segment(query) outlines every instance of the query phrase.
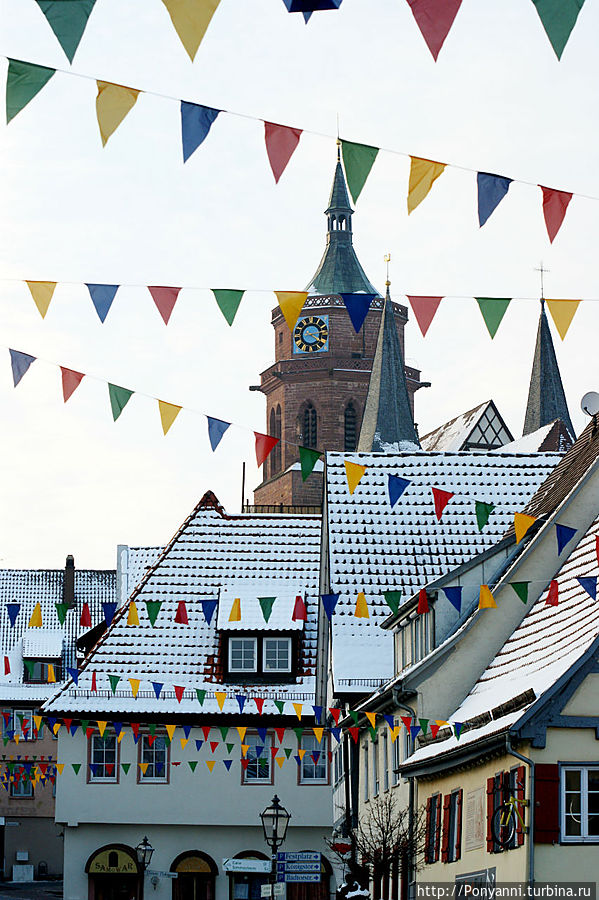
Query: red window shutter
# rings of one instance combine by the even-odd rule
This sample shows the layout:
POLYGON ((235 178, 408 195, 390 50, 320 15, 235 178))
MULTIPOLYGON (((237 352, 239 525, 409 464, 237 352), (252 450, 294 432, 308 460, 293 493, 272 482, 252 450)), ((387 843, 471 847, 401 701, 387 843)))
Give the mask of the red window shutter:
POLYGON ((491 853, 494 852, 494 842, 492 830, 492 822, 494 810, 495 781, 494 777, 487 778, 487 836, 486 840, 487 852, 491 853))
POLYGON ((443 830, 441 854, 442 862, 446 863, 448 862, 449 840, 450 836, 449 834, 450 816, 451 794, 449 794, 444 796, 443 805, 443 830))
POLYGON ((437 798, 435 814, 435 821, 434 825, 435 829, 435 850, 434 861, 438 861, 439 857, 441 837, 441 803, 442 795, 438 793, 437 798))
POLYGON ((461 858, 461 846, 462 824, 462 810, 463 790, 460 788, 457 798, 457 820, 455 856, 455 861, 461 858))
POLYGON ((536 764, 535 769, 535 799, 534 822, 534 843, 557 843, 559 839, 559 769, 557 764, 536 764))
MULTIPOLYGON (((525 797, 525 766, 519 766, 516 773, 517 782, 515 795, 518 800, 524 801, 525 797)), ((520 819, 516 817, 517 828, 516 835, 517 846, 522 846, 524 843, 524 831, 520 819)), ((529 811, 521 802, 517 808, 525 823, 528 824, 529 818, 529 811)))
POLYGON ((429 863, 433 862, 430 852, 431 842, 431 821, 432 799, 433 798, 429 797, 426 804, 426 820, 425 843, 425 862, 429 863))

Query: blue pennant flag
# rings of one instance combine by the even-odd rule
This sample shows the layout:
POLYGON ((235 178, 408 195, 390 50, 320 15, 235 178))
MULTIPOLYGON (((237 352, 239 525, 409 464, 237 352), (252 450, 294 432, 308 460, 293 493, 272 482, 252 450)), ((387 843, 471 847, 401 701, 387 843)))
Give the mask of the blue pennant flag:
POLYGON ((259 728, 257 728, 257 732, 260 739, 263 744, 265 744, 266 740, 267 729, 263 727, 259 728))
POLYGON ((330 727, 330 732, 339 744, 340 740, 341 732, 341 728, 339 727, 330 727))
POLYGON ((194 103, 182 101, 181 106, 182 142, 184 163, 206 138, 213 123, 219 114, 220 110, 194 103))
POLYGON ((330 622, 333 613, 334 613, 336 605, 339 599, 340 594, 322 594, 321 597, 324 610, 327 617, 330 622))
POLYGON ((307 22, 313 11, 332 10, 337 10, 340 6, 343 0, 283 0, 284 4, 289 12, 299 12, 303 13, 304 18, 307 22))
POLYGON ((300 766, 302 761, 300 756, 297 754, 293 757, 299 767, 300 766))
POLYGON ((594 601, 596 599, 597 587, 597 576, 581 576, 576 578, 583 589, 591 596, 594 601))
POLYGON ((73 723, 70 727, 70 732, 71 736, 74 736, 77 730, 78 726, 77 724, 73 723))
POLYGON ((345 305, 356 333, 359 332, 369 311, 372 301, 376 295, 363 293, 341 293, 340 295, 345 305))
POLYGON ((411 739, 414 740, 418 735, 421 730, 421 726, 419 725, 411 725, 410 728, 411 739))
POLYGON ((560 524, 555 525, 556 532, 558 555, 559 556, 567 545, 572 539, 576 533, 577 529, 560 524))
POLYGON ((388 477, 388 489, 391 508, 393 508, 410 483, 410 481, 402 477, 390 474, 388 477))
POLYGON ((225 422, 225 421, 207 416, 209 438, 212 450, 215 451, 219 444, 224 434, 230 426, 231 423, 225 422))
POLYGON ((104 602, 102 605, 103 608, 104 618, 107 626, 110 626, 113 620, 117 607, 117 602, 104 602))
POLYGON ((455 722, 454 721, 453 725, 455 736, 458 741, 460 739, 463 726, 463 723, 455 722))
POLYGON ((157 761, 155 765, 156 769, 156 774, 158 775, 162 775, 164 771, 164 763, 162 762, 157 761))
POLYGON ((459 613, 461 613, 462 596, 463 587, 445 587, 447 588, 442 588, 448 600, 457 611, 459 613))
POLYGON ((319 763, 318 762, 320 755, 321 751, 314 751, 311 753, 311 757, 313 761, 315 766, 319 763))
POLYGON ((102 323, 104 323, 118 289, 119 285, 95 284, 87 283, 89 293, 97 313, 102 323))
POLYGON ((254 750, 256 758, 260 758, 264 750, 264 746, 262 745, 255 745, 254 750))
POLYGON ((123 726, 124 725, 120 722, 113 721, 112 725, 113 725, 114 730, 117 737, 121 733, 123 726))
POLYGON ((77 668, 73 668, 67 667, 67 672, 69 676, 73 681, 75 685, 78 685, 79 674, 79 670, 77 668))
POLYGON ((205 741, 201 740, 196 739, 195 741, 196 747, 196 751, 199 751, 201 748, 204 742, 205 741))
POLYGON ((394 719, 393 715, 389 714, 383 714, 384 719, 392 730, 395 726, 394 719))
POLYGON ((46 720, 48 726, 51 731, 53 732, 57 719, 55 718, 48 717, 46 720))
POLYGON ((10 621, 11 627, 14 627, 15 623, 21 607, 21 605, 17 603, 10 603, 6 605, 7 613, 10 621))
POLYGON ((90 763, 89 766, 92 774, 95 778, 98 774, 98 771, 100 767, 99 764, 90 763))
POLYGON ((222 761, 229 772, 230 769, 232 764, 232 760, 230 759, 226 759, 222 761))
POLYGON ((207 624, 210 625, 212 618, 217 606, 218 602, 219 601, 211 599, 212 600, 202 600, 201 602, 203 614, 204 614, 207 624))
POLYGON ((11 349, 9 349, 13 378, 14 387, 17 386, 30 366, 37 358, 25 353, 11 349))
POLYGON ((323 713, 323 706, 313 705, 313 709, 315 717, 315 721, 319 726, 321 722, 322 711, 323 713))
POLYGON ((477 172, 478 194, 478 208, 479 224, 482 227, 507 193, 512 180, 508 178, 487 173, 477 172))
POLYGON ((247 699, 245 695, 236 695, 236 699, 238 703, 240 713, 242 713, 245 704, 247 699))
POLYGON ((160 697, 160 694, 164 686, 164 683, 152 682, 151 682, 157 699, 161 698, 160 697))

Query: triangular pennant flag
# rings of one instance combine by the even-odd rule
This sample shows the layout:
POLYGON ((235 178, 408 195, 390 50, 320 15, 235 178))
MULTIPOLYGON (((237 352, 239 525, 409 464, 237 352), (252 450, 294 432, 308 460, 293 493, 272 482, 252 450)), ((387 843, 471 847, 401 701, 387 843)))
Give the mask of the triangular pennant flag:
POLYGON ((459 586, 455 586, 451 587, 442 588, 448 600, 457 611, 459 613, 461 613, 462 594, 463 587, 459 586))
POLYGON ((249 764, 249 760, 244 758, 242 758, 241 761, 242 770, 245 771, 247 770, 249 764))
POLYGON ((131 687, 132 694, 134 698, 137 697, 138 692, 140 687, 140 679, 133 678, 129 678, 128 680, 131 687))
POLYGON ((543 211, 546 227, 550 242, 553 242, 562 224, 569 204, 572 198, 573 194, 569 192, 552 189, 540 185, 543 196, 543 211))
POLYGON ((294 609, 292 615, 292 621, 307 621, 307 612, 306 605, 301 595, 297 595, 295 599, 294 609))
POLYGON ((341 740, 341 731, 340 727, 331 727, 330 730, 330 734, 333 735, 333 736, 339 744, 341 740))
POLYGON ((597 591, 597 576, 581 576, 576 578, 581 586, 591 597, 594 601, 596 599, 597 591))
POLYGON ((400 607, 402 594, 401 590, 389 590, 383 592, 384 597, 387 604, 393 613, 397 616, 400 607))
MULTIPOLYGON (((121 722, 117 722, 113 721, 112 725, 116 735, 118 738, 121 734, 123 729, 123 726, 121 722)), ((64 723, 66 727, 67 725, 67 721, 65 718, 64 723)))
POLYGON ((441 163, 421 158, 411 157, 411 162, 408 191, 407 203, 409 215, 425 198, 431 189, 434 182, 444 172, 446 165, 441 163))
POLYGON ((210 625, 212 618, 218 604, 218 600, 202 600, 201 603, 203 613, 207 624, 210 625))
POLYGON ((55 73, 55 69, 9 58, 9 62, 6 89, 6 112, 7 124, 29 103, 46 84, 55 73))
POLYGON ((232 325, 244 293, 244 290, 230 289, 211 289, 214 295, 217 303, 226 320, 230 326, 232 325))
POLYGON ((163 0, 175 29, 187 53, 193 61, 200 44, 215 12, 221 0, 163 0))
POLYGON ((444 510, 450 500, 454 495, 454 493, 433 487, 432 491, 434 503, 435 514, 438 521, 440 521, 444 510))
POLYGON ((480 501, 475 501, 475 511, 478 528, 481 532, 488 522, 489 518, 495 507, 493 503, 488 503, 480 501))
POLYGON ((556 606, 558 605, 558 601, 559 589, 558 581, 554 579, 555 580, 551 580, 547 596, 546 603, 547 605, 556 606))
POLYGON ((69 676, 73 681, 75 685, 78 685, 79 674, 79 670, 76 668, 67 667, 67 672, 69 676))
POLYGON ((296 715, 299 720, 301 721, 303 707, 303 703, 293 703, 292 705, 294 709, 296 715))
POLYGON ((243 743, 247 730, 247 726, 236 726, 236 729, 239 735, 239 736, 241 743, 243 743))
POLYGON ((160 697, 161 692, 164 686, 164 683, 154 682, 152 681, 151 683, 157 699, 161 698, 160 697))
POLYGON ((262 744, 264 745, 266 741, 267 729, 264 727, 258 727, 257 730, 258 736, 262 744))
POLYGON ((9 349, 11 359, 11 363, 14 387, 16 387, 19 383, 31 365, 37 358, 25 353, 11 349, 9 349))
POLYGON ((189 624, 187 610, 185 600, 178 601, 177 610, 174 619, 175 622, 179 624, 189 624))
POLYGON ((280 700, 273 700, 275 706, 280 714, 283 714, 284 710, 285 702, 280 700))
POLYGON ((135 601, 131 600, 129 604, 127 620, 127 625, 140 625, 139 617, 135 601))
POLYGON ((371 304, 376 295, 364 293, 339 293, 342 299, 349 315, 353 327, 355 332, 359 333, 364 323, 366 317, 370 309, 371 304))
POLYGON ((416 319, 424 338, 436 313, 442 299, 442 297, 407 295, 416 319))
POLYGON ((413 741, 417 737, 421 730, 421 726, 419 725, 412 725, 410 728, 410 732, 411 738, 413 741))
POLYGON ((145 603, 149 619, 152 626, 156 625, 155 624, 162 605, 162 601, 146 601, 145 603))
POLYGON ((268 456, 279 442, 280 439, 272 436, 256 432, 254 432, 255 440, 255 449, 257 464, 258 468, 264 463, 268 456))
POLYGON ((8 656, 4 656, 4 674, 7 675, 11 673, 10 662, 9 658, 8 656))
POLYGON ((521 541, 532 526, 537 520, 535 517, 522 513, 514 513, 514 525, 516 540, 516 544, 521 541))
POLYGON ((220 711, 222 711, 227 696, 226 692, 215 691, 215 696, 220 711))
POLYGON ((185 690, 185 686, 173 685, 173 689, 178 702, 181 703, 185 690))
POLYGON ((17 618, 21 608, 21 604, 17 603, 10 603, 6 604, 6 608, 10 623, 11 627, 14 627, 17 618))
POLYGON ((300 762, 304 757, 306 753, 306 749, 302 748, 298 748, 298 757, 295 759, 299 758, 300 762))
POLYGON ((196 693, 197 699, 201 706, 203 705, 206 695, 206 690, 204 689, 200 689, 196 688, 196 693))
POLYGON ((221 733, 221 738, 222 742, 226 742, 229 730, 230 729, 226 726, 220 726, 219 729, 220 735, 221 733))
POLYGON ((26 281, 37 308, 43 319, 47 313, 57 282, 36 281, 26 281))
POLYGON ((119 682, 121 680, 120 676, 116 675, 107 675, 110 683, 111 690, 114 696, 119 682))
POLYGON ((301 129, 294 128, 265 121, 265 141, 268 158, 276 182, 277 184, 299 142, 302 133, 301 129))
POLYGON ((410 481, 399 476, 389 474, 388 479, 388 489, 390 505, 393 508, 410 483, 410 481))
POLYGON ((584 4, 585 0, 532 0, 535 6, 544 28, 558 59, 560 59, 564 49, 576 22, 580 11, 584 4))
POLYGON ((366 717, 370 723, 373 728, 376 724, 376 713, 372 712, 365 712, 366 717))
POLYGON ((348 729, 351 736, 355 744, 356 742, 357 744, 359 737, 360 729, 357 727, 353 726, 348 729))
POLYGON ((184 725, 182 726, 185 738, 187 740, 189 739, 192 725, 184 725))
POLYGON ((97 679, 96 672, 94 671, 92 672, 91 685, 91 691, 93 692, 97 692, 97 679))
POLYGON ((355 724, 357 725, 359 721, 359 713, 353 710, 350 710, 349 713, 355 724))
POLYGON ((508 192, 512 179, 505 177, 483 172, 477 172, 478 199, 478 209, 479 227, 483 226, 508 192))
POLYGON ((457 740, 459 741, 461 734, 463 726, 463 723, 454 722, 453 725, 454 733, 457 740))
POLYGON ((237 694, 235 698, 238 703, 240 713, 244 712, 243 711, 244 706, 246 702, 246 696, 237 694))
POLYGON ((364 474, 367 467, 362 465, 345 460, 344 463, 347 481, 350 495, 352 495, 364 474))
POLYGON ((176 724, 166 724, 165 727, 169 740, 172 744, 172 742, 176 728, 176 724))
POLYGON ((116 421, 129 401, 133 393, 131 390, 109 383, 108 382, 109 395, 112 413, 114 422, 116 421))
POLYGON ((364 618, 369 618, 369 612, 364 592, 359 592, 357 597, 355 610, 354 615, 355 617, 364 618))
POLYGON ((525 604, 528 602, 528 594, 529 582, 513 582, 509 584, 513 589, 521 601, 525 604))
POLYGON ((97 721, 97 726, 101 737, 103 736, 108 723, 106 722, 108 721, 97 721))
POLYGON ((74 3, 70 0, 36 0, 71 64, 84 32, 90 15, 94 7, 96 0, 78 0, 74 3))
POLYGON ((241 603, 240 598, 235 598, 232 605, 230 613, 228 619, 229 622, 234 622, 241 621, 241 603))
POLYGON ((276 757, 276 761, 279 766, 281 769, 285 761, 285 757, 276 757))
POLYGON ((383 714, 383 718, 388 725, 389 728, 393 731, 395 724, 393 715, 389 714, 383 714))
POLYGON ((180 412, 182 407, 159 400, 158 401, 159 410, 163 432, 165 436, 174 422, 180 412))
POLYGON ((321 598, 324 610, 328 620, 330 621, 340 596, 339 594, 322 594, 321 598))
POLYGON ((417 614, 425 614, 430 611, 426 589, 423 588, 419 590, 419 597, 418 601, 417 614))
POLYGON ((97 80, 98 94, 96 100, 96 113, 103 146, 105 146, 108 140, 134 106, 138 98, 140 90, 103 81, 97 80))
POLYGON ((35 660, 30 660, 26 659, 24 660, 23 661, 26 669, 31 679, 33 676, 35 665, 35 660))
POLYGON ((181 289, 180 287, 154 286, 148 286, 148 289, 165 324, 167 325, 181 289))
POLYGON ((356 202, 361 192, 380 149, 372 146, 341 140, 344 167, 347 179, 347 183, 354 202, 356 202))
POLYGON ((419 718, 420 727, 422 731, 423 735, 426 735, 428 728, 429 723, 429 719, 427 719, 419 718))
POLYGON ((143 775, 145 775, 147 771, 149 764, 150 763, 144 762, 138 764, 141 771, 143 775))
POLYGON ((118 285, 98 284, 86 283, 93 304, 102 323, 104 322, 110 309, 119 286, 118 285))
POLYGON ((480 588, 478 609, 497 608, 497 604, 488 586, 489 585, 481 585, 480 588))
POLYGON ((499 326, 510 303, 510 299, 504 298, 487 298, 482 297, 475 298, 477 302, 484 321, 491 337, 494 338, 499 326))
POLYGON ((113 620, 117 607, 117 602, 103 602, 102 606, 104 618, 107 626, 110 626, 113 620))
POLYGON ((212 450, 215 451, 219 444, 224 434, 230 426, 230 423, 207 416, 209 438, 212 450))
POLYGON ((227 759, 223 760, 223 763, 227 769, 229 772, 232 764, 232 760, 230 759, 227 759))
POLYGON ((62 386, 64 402, 66 403, 86 375, 64 367, 60 366, 62 377, 62 386))
POLYGON ((408 0, 412 13, 430 51, 435 61, 436 60, 463 0, 408 0))
POLYGON ((262 597, 258 598, 260 606, 265 622, 268 623, 270 617, 272 612, 273 607, 276 597, 262 597))
POLYGON ((29 621, 28 627, 42 627, 42 617, 41 606, 38 601, 35 606, 29 621))
POLYGON ((48 663, 47 669, 48 671, 47 679, 48 683, 55 683, 56 681, 55 673, 53 664, 48 663))
POLYGON ((577 532, 577 529, 562 524, 556 523, 555 527, 556 531, 557 547, 558 557, 567 545, 573 538, 577 532))
POLYGON ((581 301, 573 299, 553 300, 546 299, 546 302, 552 317, 555 325, 562 340, 564 339, 579 305, 581 301))
POLYGON ((195 773, 196 768, 198 763, 197 760, 191 760, 193 761, 188 761, 188 764, 192 773, 195 773))
POLYGON ((121 763, 121 768, 126 776, 129 772, 131 765, 131 763, 121 763))
POLYGON ((258 711, 259 715, 262 715, 264 703, 264 698, 256 697, 255 696, 254 700, 256 707, 258 711))
POLYGON ((407 730, 409 731, 411 727, 412 723, 412 717, 410 716, 400 716, 401 720, 407 730))
POLYGON ((302 481, 305 482, 312 472, 317 462, 321 458, 322 453, 316 450, 299 446, 299 452, 300 466, 302 477, 302 481))
POLYGON ((204 741, 195 739, 195 743, 196 747, 196 750, 198 753, 203 745, 204 741))
POLYGON ((78 775, 81 768, 81 763, 71 763, 72 767, 75 774, 78 775))
POLYGON ((183 157, 185 163, 206 138, 213 123, 221 110, 190 102, 182 101, 180 110, 181 114, 182 141, 183 157))
POLYGON ((278 727, 274 729, 278 741, 281 745, 283 741, 285 736, 285 728, 283 727, 278 727))
POLYGON ((431 735, 433 739, 436 739, 440 726, 439 724, 435 723, 431 723, 430 726, 431 735))

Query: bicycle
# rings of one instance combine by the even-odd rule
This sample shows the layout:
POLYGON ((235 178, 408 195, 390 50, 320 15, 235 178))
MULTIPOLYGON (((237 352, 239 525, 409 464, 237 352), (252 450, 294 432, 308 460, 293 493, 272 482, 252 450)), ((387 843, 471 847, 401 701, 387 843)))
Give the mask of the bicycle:
MULTIPOLYGON (((512 795, 494 811, 491 824, 491 828, 494 841, 502 847, 506 847, 511 844, 517 829, 517 822, 518 820, 524 833, 528 833, 528 828, 525 824, 523 816, 518 806, 526 808, 530 801, 521 799, 512 795)), ((517 781, 517 787, 523 790, 525 785, 517 781)))

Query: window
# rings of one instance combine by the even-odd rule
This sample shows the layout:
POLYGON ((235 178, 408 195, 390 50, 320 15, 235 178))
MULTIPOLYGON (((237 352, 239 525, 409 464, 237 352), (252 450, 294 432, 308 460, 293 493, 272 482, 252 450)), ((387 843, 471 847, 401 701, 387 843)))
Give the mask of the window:
POLYGON ((309 448, 316 448, 317 444, 317 415, 314 406, 309 402, 304 409, 302 425, 302 445, 309 448))
POLYGON ((264 739, 258 734, 246 734, 246 744, 249 746, 245 758, 248 762, 247 767, 243 767, 243 784, 273 784, 271 755, 272 739, 271 735, 265 734, 264 739))
POLYGON ((24 683, 31 683, 44 684, 48 683, 49 666, 53 666, 54 680, 58 682, 62 680, 62 667, 60 658, 54 659, 24 659, 23 680, 24 683))
POLYGON ((355 451, 357 446, 357 415, 356 410, 352 401, 350 401, 345 408, 344 417, 344 452, 350 452, 355 451))
POLYGON ((257 642, 256 638, 231 638, 229 640, 229 671, 234 672, 257 672, 257 642))
POLYGON ((34 719, 34 710, 30 709, 16 709, 11 712, 7 712, 3 714, 2 723, 2 738, 12 740, 18 737, 18 741, 34 741, 43 737, 43 725, 41 722, 39 729, 36 729, 34 719))
POLYGON ((139 752, 138 783, 168 783, 169 752, 165 738, 161 736, 142 735, 138 744, 139 752))
POLYGON ((302 735, 300 745, 302 749, 306 751, 301 762, 300 784, 324 784, 328 783, 328 769, 327 750, 324 736, 319 744, 315 736, 306 734, 302 735))
POLYGON ((372 752, 373 764, 373 788, 374 786, 373 796, 377 797, 379 793, 379 750, 378 735, 377 738, 373 743, 372 752))
POLYGON ((116 735, 110 736, 95 734, 90 737, 89 750, 89 782, 117 783, 118 779, 118 762, 117 758, 118 752, 116 735))
POLYGON ((363 749, 363 795, 364 801, 368 801, 369 797, 369 773, 368 750, 368 745, 366 742, 363 749))
POLYGON ((566 766, 561 768, 561 788, 562 810, 561 837, 562 841, 585 842, 599 842, 599 766, 566 766))
POLYGON ((343 755, 343 748, 342 744, 338 744, 333 754, 333 777, 335 786, 337 786, 344 776, 343 755))
POLYGON ((451 794, 446 796, 444 802, 443 842, 442 855, 443 862, 452 862, 458 860, 461 854, 461 816, 462 794, 462 790, 455 790, 451 794))
POLYGON ((435 863, 439 858, 440 833, 441 815, 441 794, 436 794, 427 799, 426 814, 425 855, 425 861, 428 863, 435 863))
POLYGON ((33 798, 33 787, 29 775, 24 766, 15 766, 10 783, 10 796, 14 798, 33 798))
POLYGON ((291 638, 263 638, 263 672, 291 672, 291 638))
MULTIPOLYGON (((393 771, 392 782, 395 787, 399 782, 399 768, 401 760, 400 759, 400 742, 397 736, 395 738, 392 745, 392 761, 393 771)), ((401 724, 399 720, 395 718, 395 735, 398 734, 397 730, 401 724)))
POLYGON ((384 730, 382 734, 382 743, 383 765, 383 787, 386 792, 389 788, 389 769, 388 746, 388 731, 384 730))

